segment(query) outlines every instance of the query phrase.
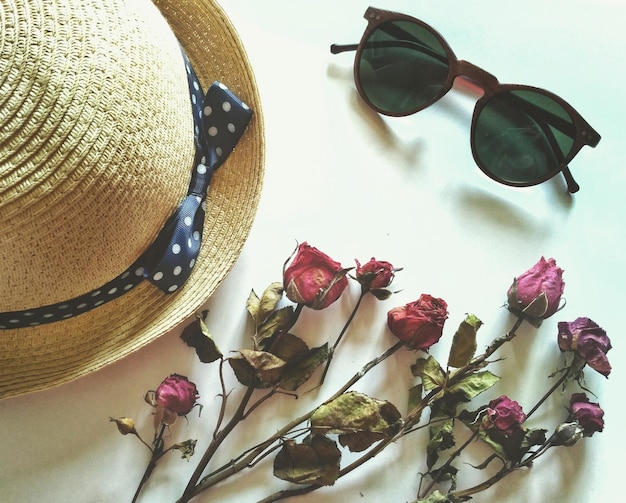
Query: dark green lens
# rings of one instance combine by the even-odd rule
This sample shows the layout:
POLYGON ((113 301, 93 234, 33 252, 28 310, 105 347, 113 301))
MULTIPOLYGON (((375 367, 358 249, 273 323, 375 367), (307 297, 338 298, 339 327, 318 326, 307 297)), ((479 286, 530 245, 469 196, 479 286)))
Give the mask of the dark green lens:
POLYGON ((357 67, 361 91, 370 103, 384 112, 400 115, 416 111, 441 95, 449 70, 448 56, 438 37, 425 27, 409 21, 394 21, 382 24, 370 36, 364 44, 357 67))
POLYGON ((473 141, 475 154, 482 167, 501 180, 514 184, 531 184, 543 181, 557 172, 572 149, 576 133, 572 118, 556 100, 540 92, 525 89, 502 92, 491 98, 475 119, 473 141))

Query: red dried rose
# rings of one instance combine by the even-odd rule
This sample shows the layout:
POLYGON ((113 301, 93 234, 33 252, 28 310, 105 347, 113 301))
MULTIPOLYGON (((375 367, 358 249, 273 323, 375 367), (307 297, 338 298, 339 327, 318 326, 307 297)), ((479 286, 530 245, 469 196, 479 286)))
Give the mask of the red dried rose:
POLYGON ((442 335, 444 323, 448 315, 446 302, 442 299, 433 297, 427 294, 422 294, 418 300, 393 309, 388 312, 388 325, 391 332, 409 347, 418 350, 426 350, 438 341, 442 335))
POLYGON ((542 256, 538 263, 516 278, 508 291, 508 306, 511 311, 525 314, 533 318, 544 319, 553 315, 559 308, 565 284, 562 278, 563 270, 557 266, 555 260, 551 258, 546 261, 542 256))
POLYGON ((508 436, 515 430, 520 428, 526 417, 519 403, 503 395, 498 398, 491 401, 486 410, 481 424, 484 429, 496 428, 503 433, 508 436))
POLYGON ((363 289, 368 291, 374 289, 378 289, 385 288, 390 285, 395 275, 395 269, 392 264, 386 261, 379 261, 373 257, 366 263, 361 265, 359 261, 355 260, 357 266, 356 269, 356 280, 361 284, 363 289))
POLYGON ((299 245, 295 255, 283 272, 283 284, 286 295, 292 301, 317 310, 324 309, 337 300, 348 285, 348 281, 345 275, 347 271, 337 262, 324 253, 305 242, 299 245))
POLYGON ((589 366, 603 375, 608 376, 612 370, 606 354, 612 348, 611 343, 605 331, 593 321, 585 317, 580 317, 572 322, 558 322, 558 343, 561 351, 573 351, 583 358, 589 366))

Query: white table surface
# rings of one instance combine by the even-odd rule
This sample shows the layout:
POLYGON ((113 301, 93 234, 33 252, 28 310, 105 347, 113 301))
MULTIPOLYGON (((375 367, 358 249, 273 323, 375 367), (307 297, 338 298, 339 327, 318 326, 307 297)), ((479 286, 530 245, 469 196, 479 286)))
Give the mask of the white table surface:
MULTIPOLYGON (((367 1, 223 0, 222 4, 241 35, 258 79, 266 128, 267 162, 262 197, 252 232, 234 269, 208 304, 208 325, 223 351, 249 347, 245 302, 251 288, 258 290, 281 278, 282 264, 297 242, 307 241, 348 266, 374 256, 402 268, 393 285, 401 291, 382 303, 369 298, 339 351, 323 390, 298 399, 279 397, 242 425, 217 459, 223 463, 324 398, 369 360, 394 343, 385 323, 386 310, 416 299, 423 292, 447 299, 450 315, 442 341, 431 351, 445 359, 453 331, 468 311, 486 322, 480 333, 481 348, 507 328, 512 319, 502 307, 510 281, 543 256, 554 257, 565 272, 567 306, 538 331, 527 325, 521 338, 501 353, 508 360, 497 369, 504 378, 484 399, 507 393, 529 409, 551 382, 546 378, 561 361, 556 342, 556 323, 587 315, 605 328, 613 341, 611 378, 587 372, 587 383, 605 411, 606 430, 570 449, 555 450, 527 471, 514 474, 473 501, 516 503, 613 501, 612 494, 623 489, 623 327, 626 170, 624 166, 625 125, 624 71, 626 2, 622 0, 430 1, 387 0, 377 6, 412 14, 430 23, 444 35, 458 56, 493 72, 501 81, 529 84, 549 89, 569 101, 603 137, 596 150, 586 146, 570 165, 581 192, 567 196, 561 177, 531 189, 512 189, 488 180, 473 163, 469 145, 469 127, 474 97, 455 91, 425 112, 403 119, 382 118, 360 103, 352 78, 353 53, 331 56, 328 44, 358 42, 364 29, 367 1)), ((197 439, 200 452, 206 446, 217 414, 219 389, 215 369, 201 364, 175 331, 114 365, 55 389, 0 401, 0 500, 4 502, 129 502, 147 461, 147 451, 134 438, 120 436, 108 416, 132 416, 147 439, 151 434, 150 410, 141 397, 170 373, 184 374, 197 383, 204 408, 200 418, 194 413, 174 425, 171 440, 197 439)), ((424 438, 416 435, 388 448, 382 455, 333 486, 302 497, 298 501, 368 502, 413 500, 423 462, 424 438)), ((194 500, 252 502, 289 484, 273 478, 269 459, 194 500)), ((405 367, 413 356, 403 351, 363 379, 356 389, 392 401, 405 411, 406 391, 413 381, 405 367)), ((177 499, 200 454, 187 463, 173 454, 162 462, 147 486, 141 502, 170 502, 177 499)), ((322 313, 306 312, 293 330, 312 345, 334 339, 353 304, 356 292, 352 285, 351 294, 322 313)), ((532 426, 553 428, 566 397, 556 397, 545 412, 532 417, 532 426)), ((234 403, 242 390, 227 372, 234 403)))

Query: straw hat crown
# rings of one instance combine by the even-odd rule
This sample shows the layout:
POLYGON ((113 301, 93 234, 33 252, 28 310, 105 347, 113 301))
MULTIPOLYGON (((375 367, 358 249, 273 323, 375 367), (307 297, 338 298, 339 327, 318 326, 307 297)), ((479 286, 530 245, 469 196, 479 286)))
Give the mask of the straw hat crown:
POLYGON ((96 288, 131 264, 154 238, 183 195, 189 180, 189 168, 193 160, 193 129, 184 65, 176 39, 158 10, 146 2, 84 1, 76 2, 2 2, 3 20, 0 66, 0 145, 0 215, 3 235, 0 247, 2 278, 0 285, 1 311, 12 311, 63 301, 96 288))
POLYGON ((0 11, 0 303, 0 398, 58 385, 114 362, 172 329, 198 311, 231 269, 248 235, 258 204, 264 167, 264 138, 260 102, 252 69, 234 27, 214 0, 1 0, 0 11), (198 169, 195 135, 198 129, 197 91, 189 87, 195 73, 204 92, 213 81, 220 81, 253 110, 252 121, 237 130, 238 142, 225 163, 212 176, 202 213, 194 257, 188 264, 190 277, 171 294, 140 278, 133 287, 82 313, 56 317, 47 323, 12 325, 14 312, 24 316, 53 305, 63 310, 70 300, 90 295, 140 262, 192 194, 187 196, 193 171, 198 169))

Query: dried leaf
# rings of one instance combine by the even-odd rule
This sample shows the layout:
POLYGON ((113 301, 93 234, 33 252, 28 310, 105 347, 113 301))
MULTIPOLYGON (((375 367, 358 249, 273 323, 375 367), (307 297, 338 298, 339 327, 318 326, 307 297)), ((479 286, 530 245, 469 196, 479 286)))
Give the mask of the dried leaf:
POLYGON ((352 452, 361 452, 367 449, 374 443, 386 437, 382 433, 362 432, 358 432, 356 433, 352 433, 339 435, 339 441, 341 445, 348 448, 352 452))
POLYGON ((294 440, 286 440, 274 461, 274 475, 281 479, 298 484, 312 484, 322 486, 328 486, 333 485, 339 476, 341 453, 334 441, 320 435, 308 436, 300 445, 294 440))
POLYGON ((246 303, 246 307, 254 323, 255 327, 258 327, 259 323, 260 300, 253 288, 250 293, 246 303))
POLYGON ((251 385, 258 388, 268 387, 278 382, 281 375, 281 370, 287 362, 267 352, 242 349, 239 356, 229 358, 229 362, 234 371, 236 376, 240 383, 249 386, 251 385))
POLYGON ((491 388, 494 384, 500 380, 499 376, 495 375, 489 371, 485 371, 472 374, 466 377, 462 380, 446 390, 451 393, 461 392, 468 401, 485 391, 491 388))
POLYGON ((281 332, 288 330, 293 323, 293 319, 294 311, 292 306, 287 306, 270 313, 266 318, 259 326, 255 340, 258 346, 262 349, 267 349, 266 345, 276 335, 281 332))
POLYGON ((445 375, 441 367, 437 361, 433 356, 429 356, 427 359, 419 358, 411 367, 412 374, 417 377, 420 377, 425 390, 428 391, 438 387, 443 387, 445 384, 445 375))
POLYGON ((347 392, 335 399, 318 407, 311 417, 311 432, 316 433, 326 433, 347 434, 360 432, 379 433, 386 437, 391 436, 396 433, 401 423, 401 415, 397 408, 389 402, 375 399, 358 392, 347 392))
POLYGON ((261 297, 259 305, 258 317, 259 323, 263 322, 270 313, 275 310, 276 306, 283 296, 283 285, 279 282, 275 282, 266 288, 261 297))
MULTIPOLYGON (((408 409, 409 411, 413 411, 417 405, 421 403, 423 394, 423 388, 422 384, 418 384, 409 389, 408 409)), ((417 417, 416 420, 420 420, 417 417)))
POLYGON ((306 350, 305 352, 301 353, 294 359, 287 362, 281 374, 279 386, 288 391, 296 391, 302 384, 308 380, 313 373, 328 357, 328 345, 327 343, 322 346, 306 350))
POLYGON ((473 357, 477 347, 476 336, 478 329, 482 326, 482 321, 472 314, 468 314, 465 319, 460 325, 454 336, 448 361, 448 365, 452 367, 459 368, 465 366, 473 357))
POLYGON ((429 427, 430 437, 427 447, 427 465, 429 469, 432 468, 437 461, 441 451, 448 449, 454 446, 455 442, 453 434, 454 421, 452 418, 444 421, 433 424, 429 427))
POLYGON ((194 348, 201 362, 206 363, 210 363, 222 358, 222 354, 215 343, 202 317, 198 316, 196 320, 184 328, 180 337, 187 345, 194 348))

